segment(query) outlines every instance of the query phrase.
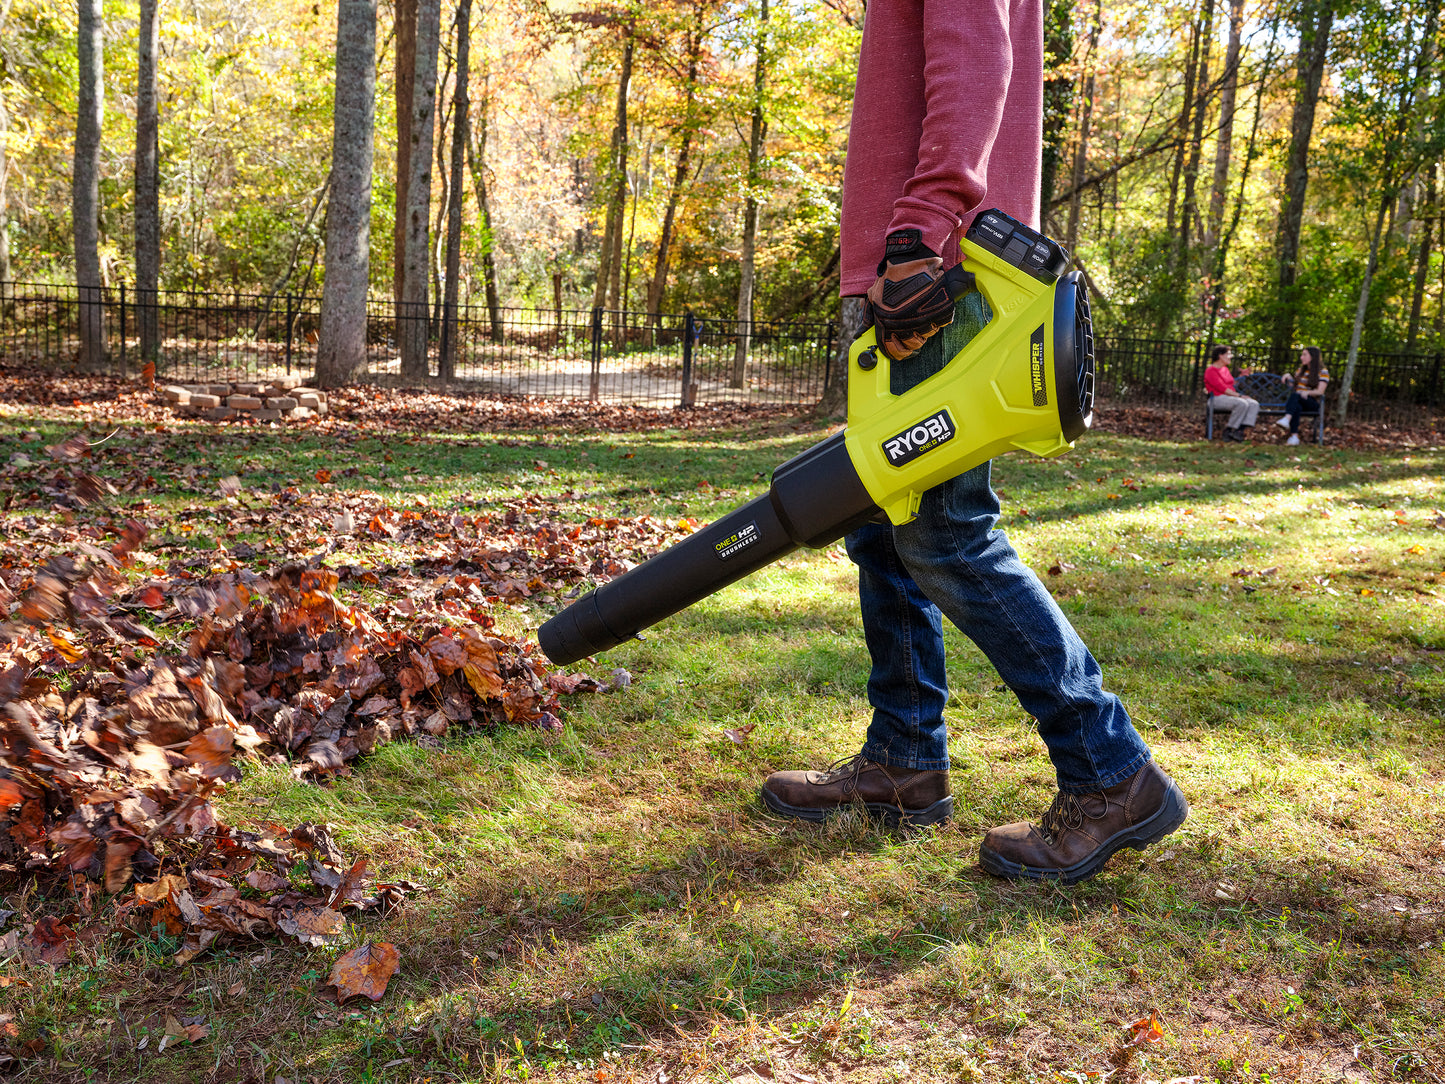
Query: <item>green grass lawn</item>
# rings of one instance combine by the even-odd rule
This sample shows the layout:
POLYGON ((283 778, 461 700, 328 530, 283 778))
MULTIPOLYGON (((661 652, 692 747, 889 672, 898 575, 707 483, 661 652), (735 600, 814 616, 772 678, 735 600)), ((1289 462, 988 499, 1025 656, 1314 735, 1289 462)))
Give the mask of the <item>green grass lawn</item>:
MULTIPOLYGON (((1053 772, 1027 717, 964 634, 949 627, 954 823, 904 838, 846 816, 821 830, 772 819, 757 804, 757 784, 774 768, 817 766, 857 752, 869 714, 855 575, 840 546, 791 555, 586 666, 598 677, 624 667, 632 683, 609 694, 568 697, 562 735, 518 730, 386 746, 328 787, 296 782, 286 765, 254 761, 220 803, 231 824, 323 822, 376 869, 426 885, 399 913, 356 920, 349 943, 329 952, 272 942, 233 943, 177 969, 164 942, 92 945, 66 967, 0 965, 0 1017, 50 1045, 15 1071, 15 1080, 276 1081, 730 1081, 1439 1080, 1444 1073, 1445 739, 1445 450, 1401 453, 1167 442, 1092 433, 1061 460, 1007 459, 994 464, 1006 531, 1082 633, 1161 763, 1187 792, 1192 818, 1158 847, 1118 854, 1095 880, 1070 889, 1000 882, 976 870, 977 843, 990 825, 1040 814, 1053 796, 1053 772), (367 938, 395 943, 403 965, 381 1002, 335 1006, 318 990, 336 953, 367 938), (160 1046, 169 1019, 208 1025, 203 1041, 160 1046), (1157 1041, 1132 1043, 1131 1024, 1155 1014, 1157 1041)), ((119 480, 145 471, 155 482, 114 498, 193 518, 195 546, 237 515, 215 492, 233 474, 246 495, 285 485, 477 510, 534 494, 585 515, 713 518, 763 490, 769 469, 825 435, 821 425, 773 421, 725 432, 344 432, 301 437, 198 427, 124 428, 101 466, 119 480)), ((0 414, 0 465, 72 432, 72 420, 0 414)), ((262 517, 248 531, 261 561, 300 541, 273 536, 262 517)), ((498 613, 499 625, 521 634, 553 612, 537 606, 498 613)), ((52 517, 3 514, 4 538, 51 529, 52 517)), ((33 885, 16 884, 1 909, 32 901, 33 885)))

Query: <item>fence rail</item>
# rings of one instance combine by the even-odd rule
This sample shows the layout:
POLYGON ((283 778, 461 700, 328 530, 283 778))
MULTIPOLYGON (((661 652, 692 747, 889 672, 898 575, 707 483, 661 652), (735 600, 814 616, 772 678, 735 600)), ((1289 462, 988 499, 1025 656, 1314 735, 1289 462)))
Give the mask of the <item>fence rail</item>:
MULTIPOLYGON (((1203 411, 1203 373, 1208 364, 1209 347, 1201 342, 1096 335, 1096 385, 1098 396, 1105 401, 1132 402, 1203 411)), ((1359 351, 1347 411, 1351 421, 1418 424, 1440 416, 1445 410, 1445 384, 1441 354, 1359 351)), ((1324 362, 1332 377, 1326 396, 1326 411, 1335 411, 1344 373, 1346 350, 1322 348, 1324 362)), ((1275 371, 1267 354, 1237 347, 1232 354, 1236 370, 1275 371)))
MULTIPOLYGON (((731 402, 813 406, 822 395, 838 352, 837 325, 819 321, 756 321, 739 329, 737 321, 688 313, 659 315, 598 309, 499 309, 494 318, 485 305, 460 308, 450 379, 491 394, 546 398, 571 398, 661 406, 731 402)), ((83 300, 75 286, 0 282, 0 357, 12 364, 77 365, 80 320, 101 317, 106 370, 123 374, 139 370, 143 320, 157 343, 157 380, 216 383, 292 372, 308 379, 314 372, 320 320, 319 297, 162 291, 143 304, 126 284, 99 290, 99 303, 83 300)), ((1209 347, 1198 342, 1102 334, 1095 337, 1099 400, 1203 410, 1202 379, 1209 347)), ((1418 424, 1445 414, 1445 373, 1441 355, 1360 351, 1354 373, 1349 412, 1351 420, 1418 424)), ((360 380, 424 383, 439 378, 443 366, 440 322, 429 316, 427 374, 403 374, 397 345, 407 324, 388 300, 368 303, 367 367, 360 380)), ((1325 359, 1334 377, 1327 400, 1333 410, 1343 375, 1345 351, 1325 348, 1325 359)), ((1268 369, 1267 358, 1237 347, 1234 358, 1240 367, 1268 369)))
MULTIPOLYGON (((494 319, 485 306, 461 306, 449 379, 490 393, 547 398, 574 398, 655 405, 737 402, 811 406, 821 397, 837 345, 835 324, 813 321, 754 321, 740 329, 736 321, 683 314, 651 314, 625 311, 500 309, 494 319), (739 360, 739 338, 747 340, 739 360)), ((320 298, 159 292, 153 302, 139 303, 134 290, 123 285, 102 290, 98 302, 82 298, 74 286, 0 282, 0 355, 13 362, 47 365, 77 363, 80 356, 79 323, 99 310, 106 369, 123 374, 141 367, 141 320, 152 320, 158 345, 156 379, 178 383, 250 379, 281 373, 314 374, 320 322, 320 298)), ((442 373, 441 322, 433 317, 399 317, 391 301, 368 302, 367 365, 359 379, 425 382, 442 373), (427 373, 403 374, 398 345, 410 323, 425 319, 428 327, 427 373)))

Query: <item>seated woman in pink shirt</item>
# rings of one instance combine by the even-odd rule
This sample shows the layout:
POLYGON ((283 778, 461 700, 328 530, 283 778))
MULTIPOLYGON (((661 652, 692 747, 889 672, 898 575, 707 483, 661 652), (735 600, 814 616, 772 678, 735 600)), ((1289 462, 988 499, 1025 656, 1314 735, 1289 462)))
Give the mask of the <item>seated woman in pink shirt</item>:
POLYGON ((1233 351, 1227 346, 1216 346, 1212 349, 1210 363, 1204 374, 1205 390, 1214 397, 1214 409, 1230 408, 1230 415, 1222 437, 1228 441, 1242 441, 1244 437, 1242 430, 1252 428, 1257 419, 1260 405, 1256 399, 1238 393, 1230 367, 1233 351))

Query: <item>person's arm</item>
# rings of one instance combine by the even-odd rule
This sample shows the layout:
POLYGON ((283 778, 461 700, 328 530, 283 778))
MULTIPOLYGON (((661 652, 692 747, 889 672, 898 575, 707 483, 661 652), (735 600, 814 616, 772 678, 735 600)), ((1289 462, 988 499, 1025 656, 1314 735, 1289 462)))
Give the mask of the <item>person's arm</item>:
MULTIPOLYGON (((919 138, 916 169, 896 201, 888 231, 919 229, 923 245, 944 256, 966 217, 1004 192, 1008 159, 1019 149, 997 144, 1006 104, 1017 110, 1019 102, 1009 102, 1010 80, 1017 63, 1021 74, 1041 65, 1040 57, 1015 55, 1018 50, 1034 51, 1042 46, 1013 38, 1034 35, 1011 35, 1009 4, 1003 0, 923 0, 924 56, 917 58, 889 56, 887 64, 922 63, 926 109, 919 138)), ((1022 217, 1035 212, 1032 203, 1028 208, 1002 206, 1006 212, 1022 217)), ((1038 113, 1041 129, 1042 107, 1040 81, 1038 113)), ((1015 8, 1028 9, 1029 3, 1016 0, 1015 8)))

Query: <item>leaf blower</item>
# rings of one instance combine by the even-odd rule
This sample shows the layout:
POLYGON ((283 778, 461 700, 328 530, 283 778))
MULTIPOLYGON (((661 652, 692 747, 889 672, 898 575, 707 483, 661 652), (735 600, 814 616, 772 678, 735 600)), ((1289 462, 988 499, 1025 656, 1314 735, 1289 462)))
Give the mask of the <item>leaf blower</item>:
POLYGON ((916 517, 923 492, 1004 452, 1022 450, 1047 457, 1063 454, 1092 424, 1094 369, 1092 332, 1086 290, 1065 249, 996 209, 979 214, 962 240, 967 264, 949 271, 949 290, 957 298, 975 284, 992 309, 991 321, 938 372, 900 396, 890 390, 890 360, 870 328, 850 347, 847 427, 776 468, 766 493, 578 599, 540 627, 540 647, 555 665, 566 665, 639 636, 640 631, 801 547, 822 548, 884 512, 895 525, 916 517))

